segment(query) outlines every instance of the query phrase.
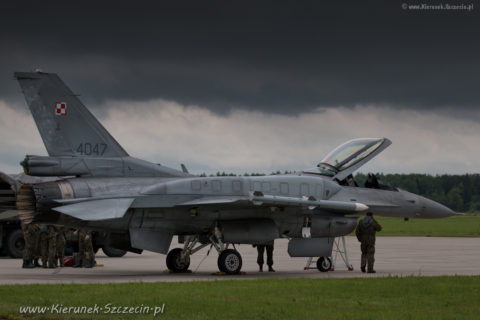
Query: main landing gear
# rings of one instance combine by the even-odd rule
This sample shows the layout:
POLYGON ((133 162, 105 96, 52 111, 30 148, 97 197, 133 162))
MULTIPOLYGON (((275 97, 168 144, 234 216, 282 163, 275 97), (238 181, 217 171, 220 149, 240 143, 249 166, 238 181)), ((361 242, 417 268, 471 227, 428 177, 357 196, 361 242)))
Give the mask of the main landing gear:
POLYGON ((186 272, 190 264, 190 256, 205 247, 211 245, 216 249, 219 254, 217 262, 218 268, 221 272, 228 274, 239 274, 242 266, 242 258, 238 251, 233 249, 228 249, 228 245, 222 241, 222 235, 219 229, 216 226, 213 233, 209 238, 209 243, 201 243, 199 235, 186 236, 183 249, 179 248, 171 249, 167 256, 166 261, 168 269, 176 273, 186 272))

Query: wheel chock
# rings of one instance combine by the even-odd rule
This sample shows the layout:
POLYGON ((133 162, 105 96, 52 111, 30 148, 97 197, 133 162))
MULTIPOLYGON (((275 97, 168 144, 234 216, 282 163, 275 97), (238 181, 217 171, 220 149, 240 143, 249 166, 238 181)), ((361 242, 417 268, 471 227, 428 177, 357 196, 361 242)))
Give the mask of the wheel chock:
MULTIPOLYGON (((221 272, 219 271, 214 273, 211 275, 215 275, 226 276, 231 275, 226 273, 227 272, 221 272)), ((246 272, 240 271, 242 272, 240 272, 237 274, 235 275, 246 275, 246 272)))
POLYGON ((193 273, 191 269, 190 271, 190 269, 185 271, 186 272, 174 272, 173 270, 167 269, 163 271, 163 273, 172 274, 176 273, 174 274, 188 273, 193 273))

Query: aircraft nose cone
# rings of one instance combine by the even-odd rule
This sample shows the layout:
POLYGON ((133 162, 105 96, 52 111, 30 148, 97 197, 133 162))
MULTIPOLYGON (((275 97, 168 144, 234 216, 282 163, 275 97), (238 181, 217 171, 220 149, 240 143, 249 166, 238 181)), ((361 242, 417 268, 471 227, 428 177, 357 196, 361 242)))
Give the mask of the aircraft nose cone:
POLYGON ((453 216, 457 215, 457 213, 445 206, 432 200, 425 198, 422 197, 421 202, 422 208, 421 217, 424 218, 441 218, 453 216))

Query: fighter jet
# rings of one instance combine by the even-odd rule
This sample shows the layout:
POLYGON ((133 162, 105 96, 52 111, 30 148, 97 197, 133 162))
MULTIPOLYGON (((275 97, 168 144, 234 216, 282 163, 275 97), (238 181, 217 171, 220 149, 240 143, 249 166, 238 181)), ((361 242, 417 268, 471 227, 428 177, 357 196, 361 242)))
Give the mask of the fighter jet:
MULTIPOLYGON (((321 257, 316 264, 322 272, 330 269, 332 248, 335 237, 347 235, 355 229, 357 217, 369 211, 379 216, 409 218, 440 218, 455 215, 452 210, 429 199, 386 185, 371 174, 365 186, 357 186, 352 173, 392 144, 387 138, 366 138, 351 140, 337 147, 314 167, 290 174, 265 176, 200 177, 190 174, 185 166, 177 170, 131 157, 87 109, 56 74, 39 72, 16 72, 15 77, 19 83, 49 156, 27 155, 21 163, 26 174, 36 177, 59 177, 54 181, 18 184, 17 189, 16 209, 21 219, 110 232, 110 246, 138 253, 145 250, 166 254, 166 264, 174 273, 188 270, 191 255, 207 246, 213 246, 218 253, 218 269, 228 274, 238 274, 242 267, 242 258, 235 248, 235 244, 262 244, 278 238, 289 238, 288 252, 291 257, 321 257), (183 238, 185 246, 168 251, 175 234, 183 238)), ((18 182, 4 178, 3 182, 15 187, 18 182)))

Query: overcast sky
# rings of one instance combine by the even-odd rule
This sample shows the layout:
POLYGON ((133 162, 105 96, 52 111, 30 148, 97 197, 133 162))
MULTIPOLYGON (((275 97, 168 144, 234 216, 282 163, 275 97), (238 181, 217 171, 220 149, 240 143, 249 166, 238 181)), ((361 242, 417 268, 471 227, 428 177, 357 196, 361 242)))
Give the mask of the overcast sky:
POLYGON ((356 137, 388 137, 394 143, 362 170, 375 172, 466 173, 480 172, 480 36, 480 4, 470 1, 431 2, 427 1, 336 1, 326 4, 321 1, 267 2, 251 1, 224 1, 126 2, 10 1, 0 1, 0 151, 0 171, 20 172, 19 161, 27 154, 47 154, 17 84, 13 79, 13 72, 40 69, 58 74, 81 99, 131 155, 178 168, 182 161, 193 173, 224 171, 242 172, 303 169, 314 165, 338 144, 356 137), (416 11, 408 5, 434 4, 464 5, 458 10, 425 9, 416 11))

